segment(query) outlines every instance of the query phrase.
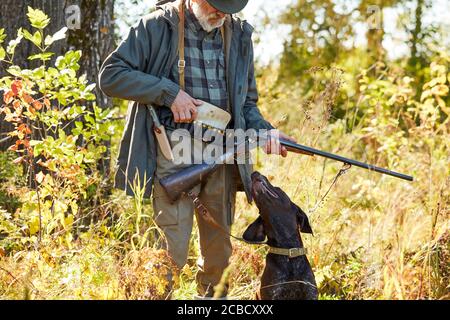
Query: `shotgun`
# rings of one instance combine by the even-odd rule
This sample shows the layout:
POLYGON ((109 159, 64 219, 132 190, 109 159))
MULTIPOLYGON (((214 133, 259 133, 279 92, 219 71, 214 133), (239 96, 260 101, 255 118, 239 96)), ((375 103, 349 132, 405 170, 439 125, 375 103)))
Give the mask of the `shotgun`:
MULTIPOLYGON (((226 153, 220 157, 215 162, 208 164, 206 163, 193 165, 187 168, 168 176, 162 178, 159 182, 171 200, 171 201, 176 202, 182 195, 188 193, 192 188, 206 180, 208 176, 217 170, 220 166, 224 164, 229 157, 233 157, 237 153, 242 152, 242 148, 237 147, 235 151, 226 153)), ((413 181, 414 177, 369 164, 330 153, 281 139, 279 139, 281 145, 285 147, 288 151, 312 156, 316 155, 372 171, 379 173, 388 175, 408 181, 413 181)))

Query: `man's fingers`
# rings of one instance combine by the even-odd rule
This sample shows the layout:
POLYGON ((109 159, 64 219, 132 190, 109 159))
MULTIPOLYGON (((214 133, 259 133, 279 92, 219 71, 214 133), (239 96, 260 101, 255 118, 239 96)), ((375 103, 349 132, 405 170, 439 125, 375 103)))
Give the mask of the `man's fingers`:
POLYGON ((195 106, 201 106, 203 103, 203 101, 197 99, 193 99, 193 102, 195 106))
POLYGON ((280 144, 279 140, 273 137, 269 137, 269 139, 268 139, 265 147, 265 151, 267 154, 282 155, 283 157, 287 157, 288 153, 287 149, 283 146, 280 144))
POLYGON ((185 118, 185 122, 187 123, 191 122, 191 113, 189 109, 188 109, 184 111, 185 118))
POLYGON ((266 154, 270 154, 271 153, 270 146, 270 142, 269 140, 266 144, 265 149, 266 154))
POLYGON ((289 135, 287 140, 292 141, 290 142, 296 143, 297 142, 296 139, 290 136, 289 135))
POLYGON ((186 122, 186 115, 184 111, 181 111, 179 112, 180 120, 179 122, 182 123, 186 122))
POLYGON ((280 139, 291 141, 295 143, 296 141, 295 139, 282 133, 278 131, 276 131, 268 135, 267 142, 265 146, 265 151, 267 154, 271 154, 280 155, 287 158, 288 152, 287 148, 282 145, 280 141, 280 139))
POLYGON ((272 141, 271 143, 271 138, 270 135, 266 143, 266 152, 267 154, 271 154, 271 147, 272 141))
POLYGON ((197 117, 198 113, 197 108, 193 103, 189 103, 179 110, 173 111, 175 123, 188 123, 194 121, 197 117))
POLYGON ((180 121, 180 116, 178 112, 173 112, 174 117, 174 121, 177 123, 181 122, 180 121))
POLYGON ((198 113, 197 107, 193 107, 190 109, 191 113, 191 120, 194 121, 197 119, 198 113))
POLYGON ((270 148, 271 154, 274 154, 279 155, 280 153, 280 145, 278 137, 270 136, 270 148))
POLYGON ((280 155, 281 147, 281 146, 278 139, 274 139, 274 143, 272 149, 274 153, 275 154, 280 155))
POLYGON ((296 140, 296 139, 283 133, 280 133, 280 138, 294 143, 298 142, 296 140))
POLYGON ((189 123, 193 121, 194 120, 193 117, 192 110, 190 109, 186 111, 187 113, 187 122, 189 122, 189 123))
POLYGON ((279 147, 277 143, 277 139, 271 136, 269 140, 269 154, 279 154, 279 147))

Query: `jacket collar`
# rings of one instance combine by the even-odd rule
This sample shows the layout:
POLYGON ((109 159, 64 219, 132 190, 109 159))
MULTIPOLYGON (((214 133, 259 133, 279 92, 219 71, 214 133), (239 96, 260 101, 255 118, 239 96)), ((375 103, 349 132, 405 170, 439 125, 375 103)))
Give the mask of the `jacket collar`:
POLYGON ((187 6, 185 9, 185 13, 186 23, 191 29, 192 30, 199 33, 203 31, 204 33, 204 31, 194 14, 191 13, 189 8, 187 6))

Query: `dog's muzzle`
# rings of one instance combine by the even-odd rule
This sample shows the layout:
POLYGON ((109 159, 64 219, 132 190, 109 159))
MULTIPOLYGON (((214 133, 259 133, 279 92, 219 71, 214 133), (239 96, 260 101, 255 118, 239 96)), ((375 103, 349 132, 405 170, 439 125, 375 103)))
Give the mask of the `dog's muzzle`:
POLYGON ((253 191, 256 196, 260 194, 264 194, 266 193, 270 195, 271 197, 275 198, 279 198, 277 194, 272 191, 267 185, 266 181, 262 179, 258 179, 258 178, 253 181, 253 191))

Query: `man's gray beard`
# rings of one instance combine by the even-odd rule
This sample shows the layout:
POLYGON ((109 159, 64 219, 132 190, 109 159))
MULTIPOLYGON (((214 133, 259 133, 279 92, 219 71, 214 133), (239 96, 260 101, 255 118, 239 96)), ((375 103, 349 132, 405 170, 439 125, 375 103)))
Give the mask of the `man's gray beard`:
POLYGON ((208 21, 209 16, 205 16, 201 11, 200 6, 196 3, 191 1, 191 7, 194 14, 202 28, 206 31, 209 32, 213 31, 214 29, 222 27, 225 21, 225 18, 221 19, 221 20, 214 24, 210 24, 208 21))

